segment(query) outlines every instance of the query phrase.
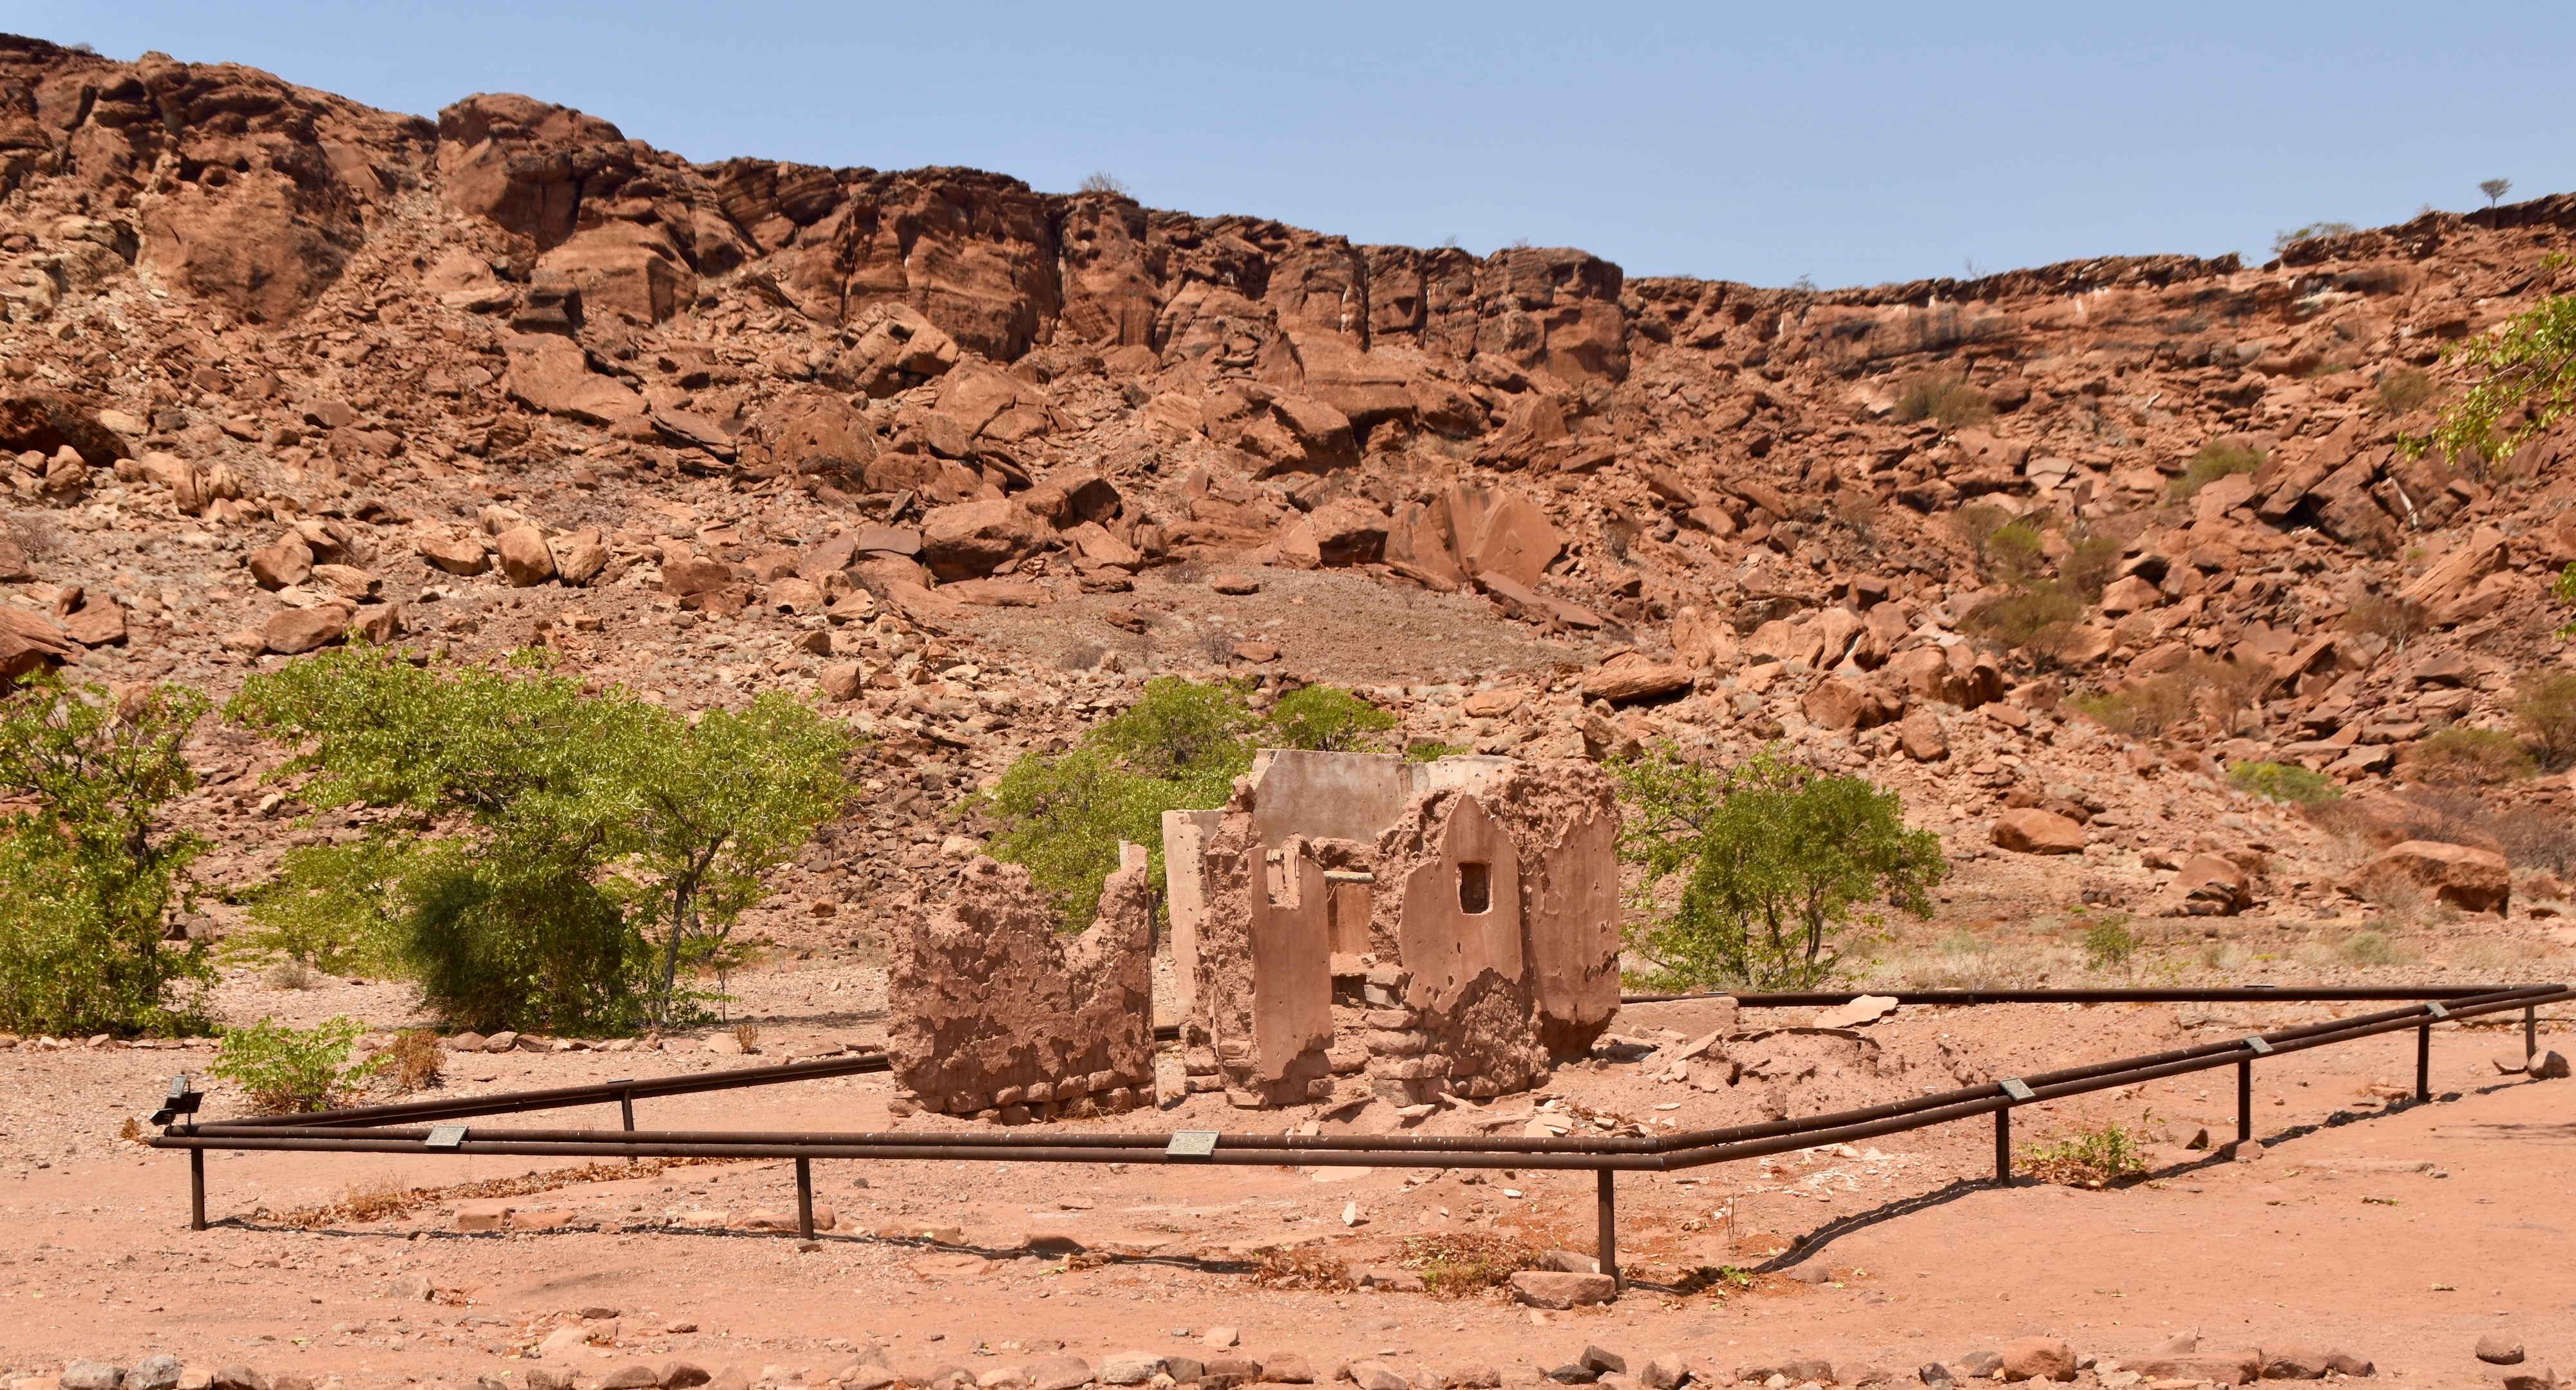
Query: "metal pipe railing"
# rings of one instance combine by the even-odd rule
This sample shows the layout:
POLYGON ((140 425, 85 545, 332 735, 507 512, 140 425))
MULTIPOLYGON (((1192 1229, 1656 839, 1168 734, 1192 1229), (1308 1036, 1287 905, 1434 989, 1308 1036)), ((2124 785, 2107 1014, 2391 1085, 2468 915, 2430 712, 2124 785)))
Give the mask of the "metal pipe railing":
MULTIPOLYGON (((2429 1041, 2432 1025, 2522 1009, 2528 1051, 2535 1050, 2538 1006, 2576 998, 2576 989, 2548 984, 2507 987, 2442 987, 2401 995, 2431 1002, 2285 1028, 2252 1037, 2084 1065, 1822 1115, 1652 1137, 1202 1135, 1205 1148, 1185 1148, 1169 1133, 1055 1134, 1039 1140, 986 1132, 940 1136, 871 1132, 634 1130, 632 1100, 886 1070, 883 1052, 640 1081, 628 1080, 467 1099, 359 1107, 309 1114, 170 1125, 151 1145, 191 1151, 192 1226, 204 1228, 204 1150, 642 1158, 792 1158, 798 1173, 800 1229, 811 1236, 811 1160, 837 1159, 1510 1168, 1596 1171, 1601 1268, 1616 1278, 1615 1172, 1670 1171, 1873 1137, 1994 1114, 1998 1181, 2010 1180, 2010 1113, 2015 1107, 2228 1066, 2238 1068, 2239 1140, 2251 1139, 2251 1075, 2254 1059, 2412 1029, 2418 1031, 2418 1099, 2429 1099, 2429 1041), (399 1123, 514 1113, 611 1102, 620 1102, 623 1129, 499 1129, 399 1123)), ((2085 991, 2018 991, 2012 1002, 2171 1002, 2174 995, 2215 1002, 2307 1002, 2310 996, 2386 998, 2391 991, 2085 991)), ((1854 995, 1741 997, 1752 1007, 1844 1001, 1854 995)), ((1946 990, 1917 1001, 1938 1004, 2005 1002, 1946 990)))

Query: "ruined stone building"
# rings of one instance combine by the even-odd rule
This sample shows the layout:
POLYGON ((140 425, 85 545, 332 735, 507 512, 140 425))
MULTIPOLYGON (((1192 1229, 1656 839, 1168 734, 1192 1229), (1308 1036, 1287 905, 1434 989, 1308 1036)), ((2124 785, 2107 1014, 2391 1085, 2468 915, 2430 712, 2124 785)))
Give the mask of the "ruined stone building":
POLYGON ((892 1001, 888 1048, 899 1088, 894 1107, 898 1116, 920 1109, 1013 1122, 1132 1108, 1155 1099, 1151 987, 1153 894, 1143 849, 1125 845, 1121 869, 1106 880, 1093 926, 1073 937, 1058 936, 1054 904, 1031 883, 1027 869, 979 857, 968 865, 949 904, 934 917, 910 916, 910 926, 895 933, 889 983, 892 1001))
POLYGON ((1442 1091, 1482 1098, 1527 1087, 1558 1057, 1583 1052, 1618 1009, 1618 814, 1612 780, 1592 764, 1471 756, 1412 764, 1391 756, 1274 751, 1263 753, 1226 808, 1165 814, 1166 869, 1188 1084, 1250 1108, 1375 1095, 1401 1105, 1425 1103, 1442 1091))
MULTIPOLYGON (((1618 816, 1612 780, 1592 764, 1471 756, 1411 764, 1393 756, 1265 751, 1224 808, 1165 814, 1166 879, 1179 998, 1162 1001, 1181 1021, 1188 1084, 1250 1108, 1380 1097, 1401 1106, 1426 1103, 1443 1091, 1481 1098, 1528 1087, 1559 1057, 1583 1053, 1618 1009, 1618 816)), ((1153 1100, 1152 897, 1145 851, 1128 845, 1088 931, 1058 936, 1052 905, 1020 866, 973 860, 946 907, 897 931, 890 980, 898 1114, 920 1109, 1013 1122, 1131 1107, 1153 1100)))

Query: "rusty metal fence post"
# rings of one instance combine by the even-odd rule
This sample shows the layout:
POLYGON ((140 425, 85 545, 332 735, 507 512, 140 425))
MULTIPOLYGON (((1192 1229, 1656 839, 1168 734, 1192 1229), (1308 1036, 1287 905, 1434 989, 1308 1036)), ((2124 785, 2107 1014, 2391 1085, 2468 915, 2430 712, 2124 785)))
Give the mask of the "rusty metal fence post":
POLYGON ((813 1239, 815 1231, 813 1204, 812 1175, 809 1158, 798 1157, 795 1162, 800 1237, 807 1240, 813 1239))
POLYGON ((1600 1272, 1613 1280, 1614 1288, 1620 1285, 1616 1231, 1615 1172, 1607 1167, 1596 1170, 1597 1244, 1597 1262, 1600 1272))
POLYGON ((2431 1099, 2430 1080, 2430 1057, 2432 1034, 2432 1024, 2427 1022, 2419 1026, 2417 1033, 2416 1082, 2416 1101, 2427 1102, 2431 1099))

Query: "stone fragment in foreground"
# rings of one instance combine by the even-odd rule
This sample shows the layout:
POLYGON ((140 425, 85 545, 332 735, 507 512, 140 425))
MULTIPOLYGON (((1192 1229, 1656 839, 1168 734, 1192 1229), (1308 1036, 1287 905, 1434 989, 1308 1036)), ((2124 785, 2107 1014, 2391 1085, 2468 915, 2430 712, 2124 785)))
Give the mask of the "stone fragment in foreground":
POLYGON ((1516 1301, 1532 1307, 1553 1310, 1595 1305, 1610 1301, 1617 1295, 1616 1281, 1606 1274, 1545 1271, 1520 1271, 1511 1276, 1511 1290, 1516 1301))

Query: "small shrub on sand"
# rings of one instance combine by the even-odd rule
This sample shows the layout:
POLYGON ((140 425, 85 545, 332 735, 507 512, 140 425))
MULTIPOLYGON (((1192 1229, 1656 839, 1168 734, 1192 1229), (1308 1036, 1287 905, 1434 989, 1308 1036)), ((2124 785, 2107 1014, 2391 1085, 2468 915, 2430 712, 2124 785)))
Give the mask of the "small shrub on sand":
POLYGON ((444 1049, 437 1034, 427 1029, 412 1029, 398 1033, 382 1054, 392 1071, 397 1089, 405 1093, 442 1085, 444 1049))
POLYGON ((2405 756, 2403 770, 2410 779, 2440 785, 2494 785, 2525 778, 2534 770, 2531 758, 2511 736, 2492 730, 2456 726, 2436 733, 2416 743, 2405 756))
POLYGON ((226 1029, 211 1073, 240 1087, 252 1109, 260 1113, 277 1114, 326 1110, 357 1094, 372 1075, 388 1063, 382 1055, 359 1063, 350 1059, 353 1044, 366 1031, 362 1023, 341 1015, 309 1029, 295 1029, 263 1019, 247 1028, 226 1029))
POLYGON ((2398 963, 2404 958, 2384 932, 2365 930, 2348 937, 2336 946, 2336 956, 2344 964, 2358 968, 2393 965, 2398 963))
POLYGON ((2252 473, 2260 469, 2265 459, 2264 452, 2243 444, 2213 440, 2201 448, 2187 466, 2183 475, 2171 485, 2175 500, 2188 500, 2209 484, 2229 475, 2252 473))
POLYGON ((1894 413, 1898 422, 1911 423, 1929 418, 1953 429, 1985 423, 1995 414, 1991 398, 1956 374, 1935 372, 1915 375, 1900 385, 1894 413))
POLYGON ((1505 1236, 1478 1232, 1455 1232, 1414 1237, 1405 1241, 1403 1264, 1420 1272, 1427 1291, 1437 1296, 1459 1297, 1508 1283, 1512 1273, 1537 1268, 1539 1251, 1505 1236))
POLYGON ((2050 1143, 2026 1152, 2023 1163, 2025 1170, 2046 1181, 2098 1189, 2120 1179, 2148 1171, 2144 1135, 2113 1122, 2095 1126, 2081 1127, 2050 1143))
POLYGON ((2296 805, 2313 805, 2340 799, 2340 789, 2329 777, 2302 767, 2275 762, 2240 761, 2229 766, 2228 779, 2232 785, 2255 796, 2296 805))

